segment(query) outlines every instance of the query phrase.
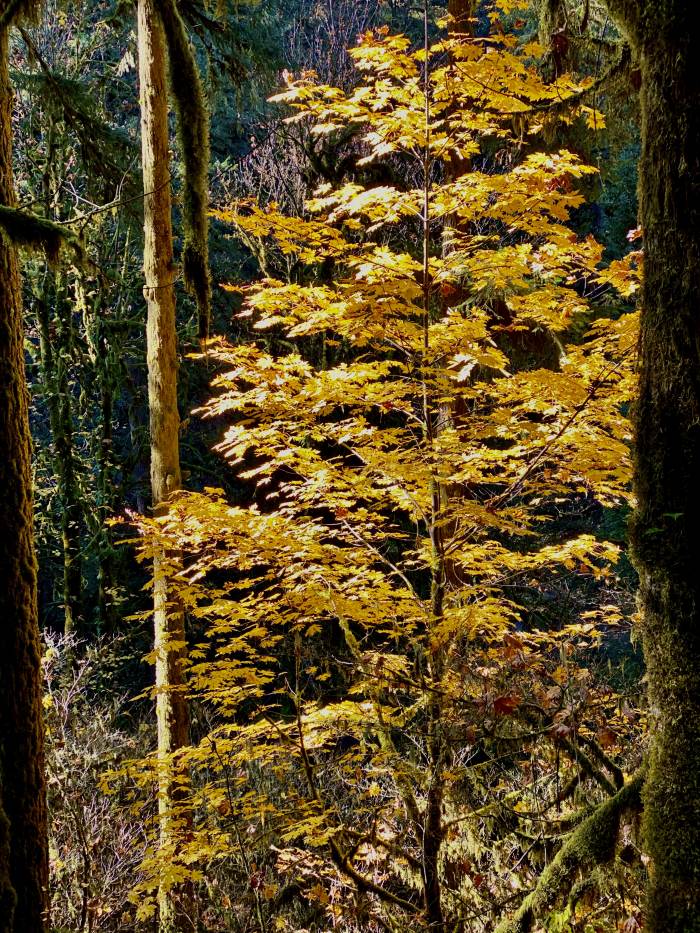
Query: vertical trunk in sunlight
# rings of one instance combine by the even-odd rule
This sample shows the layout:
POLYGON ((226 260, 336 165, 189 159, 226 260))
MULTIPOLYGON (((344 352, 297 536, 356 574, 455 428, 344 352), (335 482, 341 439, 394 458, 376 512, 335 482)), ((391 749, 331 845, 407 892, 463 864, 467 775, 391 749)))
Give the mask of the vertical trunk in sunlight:
MULTIPOLYGON (((153 0, 138 0, 138 35, 144 205, 144 260, 145 292, 148 308, 147 331, 147 359, 150 426, 152 503, 156 513, 163 508, 170 494, 180 488, 179 421, 177 402, 177 360, 173 247, 171 217, 170 167, 166 73, 166 53, 162 27, 153 0)), ((183 610, 169 596, 161 557, 154 562, 154 628, 155 632, 158 750, 160 760, 159 787, 160 844, 163 851, 175 856, 179 834, 187 829, 188 816, 182 800, 184 778, 173 763, 172 755, 189 743, 189 719, 185 687, 184 664, 186 654, 183 610)), ((162 886, 159 895, 160 927, 165 932, 191 929, 190 898, 187 886, 162 886)))

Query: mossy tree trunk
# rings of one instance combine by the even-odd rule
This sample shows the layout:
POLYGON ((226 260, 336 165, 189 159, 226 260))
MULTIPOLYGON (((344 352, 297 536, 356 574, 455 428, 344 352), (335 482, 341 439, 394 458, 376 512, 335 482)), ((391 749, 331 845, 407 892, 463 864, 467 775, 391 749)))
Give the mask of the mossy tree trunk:
POLYGON ((125 371, 121 363, 122 347, 119 335, 126 308, 125 296, 129 287, 127 262, 131 254, 131 232, 127 229, 119 278, 120 286, 116 301, 108 288, 101 289, 89 300, 80 277, 75 282, 76 298, 82 310, 88 356, 95 372, 100 401, 99 431, 93 435, 93 455, 97 468, 96 488, 97 496, 94 529, 90 528, 97 542, 98 571, 97 576, 98 589, 95 621, 98 634, 113 633, 120 622, 115 590, 116 576, 116 551, 112 538, 110 519, 122 506, 119 478, 115 466, 113 443, 113 422, 115 414, 115 393, 121 385, 125 371))
MULTIPOLYGON (((7 875, 16 900, 13 921, 9 928, 15 933, 44 933, 48 911, 48 866, 47 821, 44 774, 42 697, 36 587, 36 568, 33 537, 28 403, 24 367, 24 340, 20 282, 15 250, 4 236, 0 236, 0 503, 0 773, 3 815, 0 837, 0 903, 9 904, 7 875)), ((0 205, 15 205, 12 170, 11 89, 9 83, 7 30, 0 30, 0 205)))
POLYGON ((539 42, 549 50, 548 63, 548 77, 553 81, 570 68, 569 54, 570 50, 570 44, 567 29, 567 11, 564 0, 539 0, 538 7, 538 22, 539 42))
POLYGON ((69 633, 75 631, 81 620, 82 591, 81 530, 83 515, 73 438, 73 416, 68 375, 68 358, 70 353, 67 316, 71 313, 66 306, 66 298, 60 277, 49 271, 37 297, 37 313, 40 341, 40 355, 44 394, 48 408, 61 512, 61 532, 63 552, 63 582, 64 632, 69 633), (55 348, 52 344, 51 308, 52 304, 56 311, 55 348))
MULTIPOLYGON (((65 274, 48 263, 44 269, 36 272, 33 290, 39 337, 42 400, 48 412, 53 457, 52 462, 57 482, 63 565, 63 584, 60 599, 64 614, 64 631, 67 635, 81 627, 83 585, 81 535, 84 522, 84 513, 78 480, 79 472, 74 442, 74 417, 69 376, 74 340, 71 303, 69 299, 65 274)), ((63 219, 57 206, 58 196, 63 182, 62 171, 67 159, 67 153, 61 143, 64 134, 53 118, 49 117, 41 178, 44 213, 45 218, 59 222, 63 219)))
POLYGON ((640 576, 640 600, 653 736, 644 798, 645 845, 652 860, 645 929, 652 933, 689 933, 700 930, 700 579, 696 549, 700 528, 700 72, 695 56, 700 48, 700 11, 695 0, 608 0, 611 11, 618 16, 638 55, 642 76, 642 151, 640 169, 640 214, 645 246, 645 277, 642 300, 639 399, 636 408, 636 489, 638 504, 631 530, 634 560, 640 576))
POLYGON ((2 776, 0 772, 0 933, 12 933, 12 927, 14 918, 15 896, 10 877, 10 862, 11 858, 10 837, 10 825, 3 808, 2 797, 2 776))
MULTIPOLYGON (((113 413, 113 387, 109 378, 108 363, 103 366, 101 391, 101 427, 98 462, 99 472, 99 519, 101 534, 99 549, 98 590, 98 627, 101 632, 108 632, 113 630, 115 618, 112 593, 114 578, 113 569, 113 550, 110 538, 108 522, 112 512, 113 448, 112 423, 113 413)), ((107 352, 106 343, 102 341, 100 351, 105 357, 107 352)))
MULTIPOLYGON (((177 403, 177 351, 174 284, 175 275, 171 217, 170 167, 166 73, 166 52, 162 26, 153 0, 138 0, 138 34, 144 204, 144 260, 145 292, 148 308, 147 333, 147 356, 150 432, 152 502, 156 513, 164 507, 170 495, 181 487, 179 455, 179 417, 177 403)), ((158 749, 160 760, 159 810, 161 847, 164 853, 174 853, 179 834, 187 829, 188 816, 182 805, 183 781, 173 763, 173 754, 189 743, 189 723, 184 668, 186 653, 183 611, 169 592, 162 555, 154 560, 154 621, 155 631, 158 749)), ((188 886, 162 887, 159 896, 160 927, 168 933, 191 929, 188 886)))

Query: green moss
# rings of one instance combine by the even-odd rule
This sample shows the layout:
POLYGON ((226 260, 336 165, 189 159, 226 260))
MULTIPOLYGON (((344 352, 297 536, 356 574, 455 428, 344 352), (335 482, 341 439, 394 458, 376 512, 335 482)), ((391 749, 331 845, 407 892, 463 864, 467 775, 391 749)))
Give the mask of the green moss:
MULTIPOLYGON (((688 103, 700 97, 700 78, 694 56, 700 37, 700 20, 688 0, 647 0, 636 3, 636 34, 642 78, 642 147, 639 171, 640 215, 645 250, 639 361, 639 386, 635 412, 635 490, 638 504, 630 525, 631 555, 640 579, 639 602, 647 676, 651 743, 648 777, 644 792, 643 838, 652 865, 646 898, 645 929, 650 933, 700 933, 700 625, 700 578, 697 571, 697 537, 700 518, 700 380, 700 344, 698 340, 697 299, 700 276, 700 194, 697 165, 700 142, 700 113, 688 103)), ((618 6, 632 14, 632 4, 614 0, 618 6)))
POLYGON ((501 922, 494 933, 530 933, 537 918, 552 910, 562 891, 573 886, 575 873, 581 869, 591 868, 610 860, 613 856, 621 817, 626 810, 641 808, 641 792, 643 777, 640 772, 612 797, 600 804, 589 817, 574 830, 540 877, 535 888, 525 899, 514 915, 501 922))
POLYGON ((69 247, 74 253, 77 263, 82 266, 87 261, 83 244, 77 236, 63 226, 24 210, 0 205, 0 232, 4 233, 14 245, 45 252, 49 263, 57 262, 62 247, 69 247))
POLYGON ((0 33, 10 27, 20 19, 34 19, 40 8, 40 4, 39 0, 7 0, 6 4, 0 15, 0 33))
POLYGON ((209 157, 209 115, 198 67, 185 27, 174 0, 159 0, 158 7, 168 48, 170 82, 176 110, 178 134, 183 164, 183 209, 184 243, 182 258, 183 279, 186 288, 196 301, 199 311, 199 334, 202 339, 208 336, 211 291, 208 256, 208 179, 209 157))

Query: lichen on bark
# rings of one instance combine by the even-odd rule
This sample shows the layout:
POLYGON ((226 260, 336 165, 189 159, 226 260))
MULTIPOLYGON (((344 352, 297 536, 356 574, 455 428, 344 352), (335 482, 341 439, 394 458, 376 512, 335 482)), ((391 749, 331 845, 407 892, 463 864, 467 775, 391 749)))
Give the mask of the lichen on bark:
POLYGON ((167 45, 168 68, 177 119, 177 130, 183 164, 182 180, 183 188, 182 201, 184 240, 182 255, 182 273, 185 287, 196 300, 199 312, 199 335, 203 340, 208 336, 211 292, 208 252, 208 221, 209 117, 208 108, 196 59, 185 27, 174 0, 159 0, 157 7, 167 45))
POLYGON ((642 153, 639 174, 640 215, 645 251, 639 358, 639 391, 635 414, 635 484, 638 503, 630 528, 633 559, 640 577, 639 597, 652 727, 652 740, 644 799, 644 841, 652 862, 647 897, 645 929, 652 933, 692 933, 700 930, 700 621, 700 575, 697 571, 697 538, 700 519, 700 219, 700 77, 695 56, 700 45, 700 11, 693 0, 607 0, 634 46, 641 68, 642 153))
MULTIPOLYGON (((146 331, 151 467, 152 504, 156 515, 167 509, 168 498, 181 487, 179 452, 179 417, 177 401, 177 345, 171 205, 168 111, 166 88, 166 43, 155 0, 138 0, 138 35, 144 210, 144 292, 148 306, 146 331)), ((174 760, 179 749, 189 744, 188 702, 185 691, 185 632, 183 608, 173 598, 165 570, 166 554, 156 554, 153 567, 154 635, 156 662, 156 709, 158 740, 158 797, 161 853, 167 858, 173 857, 190 822, 186 803, 186 776, 174 760)), ((159 893, 159 920, 162 933, 184 933, 192 928, 190 885, 161 883, 159 893)))

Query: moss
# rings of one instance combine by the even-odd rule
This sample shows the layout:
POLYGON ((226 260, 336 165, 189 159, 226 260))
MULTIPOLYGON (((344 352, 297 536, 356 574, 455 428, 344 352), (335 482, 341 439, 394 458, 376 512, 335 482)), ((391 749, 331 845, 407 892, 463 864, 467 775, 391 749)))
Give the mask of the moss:
POLYGON ((700 16, 687 0, 649 0, 638 4, 634 26, 641 66, 642 151, 639 169, 640 225, 644 231, 644 281, 641 302, 638 400, 635 409, 635 484, 638 505, 629 528, 632 558, 640 579, 641 626, 647 673, 652 742, 644 802, 643 837, 653 866, 646 896, 645 929, 652 933, 691 933, 700 931, 700 597, 700 577, 697 571, 697 539, 700 520, 700 343, 698 336, 698 292, 700 288, 700 112, 690 104, 700 98, 700 79, 695 58, 700 36, 700 16))
POLYGON ((209 158, 209 115, 199 71, 187 32, 174 0, 159 0, 157 6, 167 43, 170 81, 177 117, 178 135, 183 163, 183 209, 184 243, 182 258, 183 281, 188 291, 196 300, 199 312, 199 336, 204 339, 208 336, 211 292, 208 255, 208 180, 209 158))
POLYGON ((69 247, 73 252, 78 265, 84 266, 86 262, 85 249, 80 239, 73 233, 61 225, 18 208, 0 205, 0 229, 15 245, 44 252, 51 264, 57 262, 62 247, 69 247))
POLYGON ((21 28, 22 38, 41 68, 31 71, 14 71, 13 78, 14 88, 27 91, 38 110, 44 108, 56 125, 65 124, 65 131, 75 135, 85 164, 87 188, 94 202, 104 202, 112 199, 114 190, 118 188, 122 191, 122 209, 133 224, 140 223, 140 181, 131 169, 138 152, 137 142, 121 127, 115 127, 106 122, 99 108, 99 101, 93 87, 82 80, 74 79, 50 68, 28 32, 21 28))
POLYGON ((72 397, 68 387, 66 367, 63 360, 63 352, 68 353, 71 336, 70 314, 71 309, 58 276, 49 274, 44 280, 44 285, 36 303, 39 328, 41 368, 55 458, 61 522, 64 569, 64 632, 70 632, 78 626, 81 613, 82 576, 80 540, 83 512, 76 472, 73 439, 72 397), (56 333, 52 339, 50 309, 54 310, 57 324, 56 333))
POLYGON ((2 801, 0 797, 0 933, 12 933, 13 918, 16 899, 10 878, 10 828, 9 823, 2 807, 2 801))
MULTIPOLYGON (((36 594, 36 564, 33 540, 31 462, 31 443, 28 413, 28 396, 24 368, 24 335, 20 281, 14 248, 7 236, 0 236, 0 439, 0 487, 3 496, 0 505, 0 730, 0 763, 3 819, 1 848, 2 874, 10 877, 15 896, 13 933, 43 933, 46 927, 48 880, 48 854, 43 743, 43 725, 40 657, 36 594), (9 872, 3 867, 9 862, 9 872)), ((8 31, 0 29, 0 205, 15 205, 12 171, 11 96, 8 70, 8 31)), ((11 896, 3 882, 5 905, 11 896)))
MULTIPOLYGON (((641 5, 639 0, 607 0, 608 10, 631 39, 635 39, 637 31, 639 27, 641 12, 641 5)), ((658 0, 654 0, 655 4, 658 4, 658 0)))
POLYGON ((609 861, 613 857, 621 816, 627 810, 641 810, 641 792, 643 777, 640 772, 612 797, 600 804, 588 818, 574 830, 540 877, 535 888, 524 900, 514 915, 499 924, 494 933, 530 933, 537 918, 553 908, 562 891, 573 886, 574 874, 581 869, 590 868, 609 861))
POLYGON ((582 751, 582 749, 566 739, 560 739, 560 743, 572 760, 577 764, 578 768, 596 782, 610 795, 614 795, 619 787, 615 785, 603 771, 596 767, 592 760, 582 751))

